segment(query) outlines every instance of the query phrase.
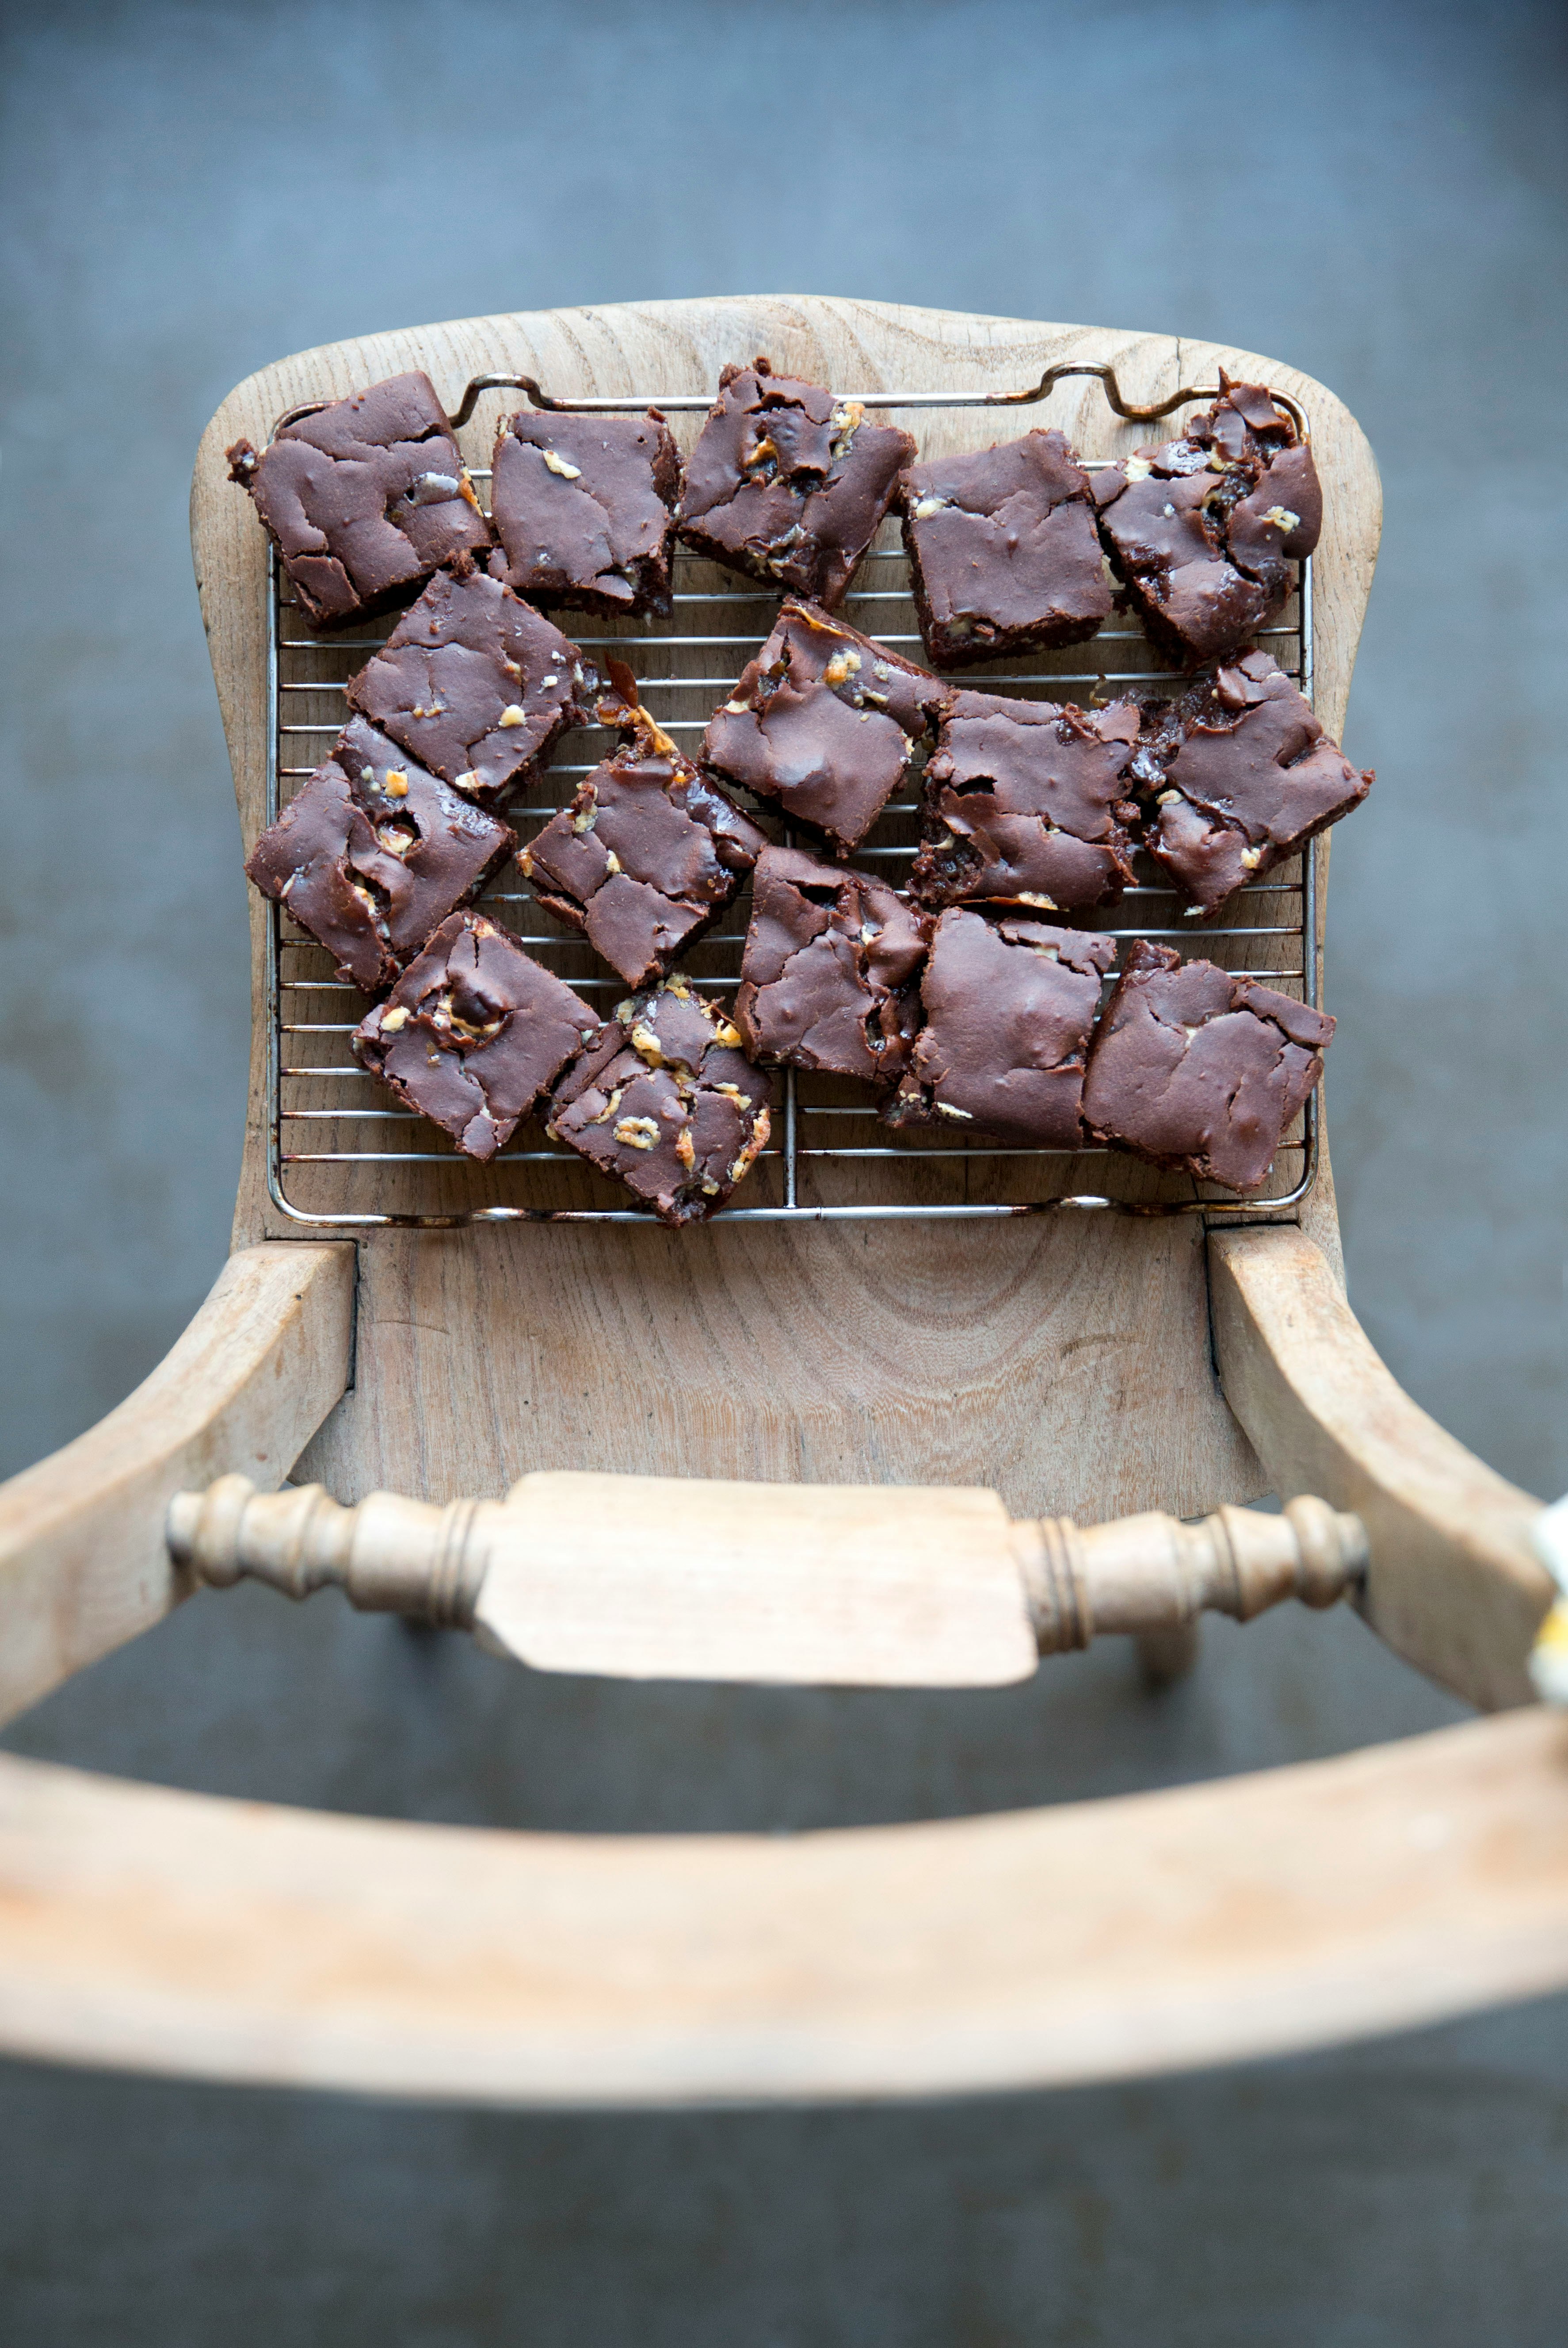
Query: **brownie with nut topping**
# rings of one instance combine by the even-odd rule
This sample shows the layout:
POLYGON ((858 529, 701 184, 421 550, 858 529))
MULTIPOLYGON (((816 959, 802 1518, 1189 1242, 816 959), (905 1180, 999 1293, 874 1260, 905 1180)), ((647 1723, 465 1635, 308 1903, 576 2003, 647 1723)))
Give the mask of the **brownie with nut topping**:
POLYGON ((600 723, 622 727, 630 738, 583 779, 573 798, 519 854, 519 865, 544 909, 581 933, 630 986, 641 986, 667 973, 679 953, 706 931, 740 890, 766 843, 766 836, 726 798, 638 703, 636 680, 623 664, 611 661, 614 692, 598 705, 600 723))
POLYGON ((989 448, 921 461, 901 473, 897 495, 924 650, 934 666, 950 670, 1002 655, 1064 646, 1093 635, 1112 608, 1097 529, 1091 479, 1060 430, 1035 430, 989 448))
POLYGON ((1314 551, 1322 526, 1322 495, 1310 447, 1301 440, 1294 419, 1263 386, 1231 382, 1221 370, 1221 396, 1170 442, 1143 449, 1094 477, 1102 541, 1132 608, 1141 614, 1152 638, 1173 656, 1194 664, 1230 652, 1270 624, 1282 610, 1294 584, 1291 565, 1314 551))
POLYGON ((548 1130, 604 1173, 617 1177, 666 1224, 677 1226, 702 1220, 724 1205, 769 1140, 771 1080, 743 1055, 739 1034, 723 1008, 677 976, 621 1004, 558 1083, 548 1130))
POLYGON ((769 637, 705 730, 703 763, 848 853, 863 839, 929 740, 947 692, 940 681, 820 610, 788 599, 769 637))
POLYGON ((466 561, 437 573, 379 651, 347 685, 348 702, 454 788, 484 805, 496 805, 545 764, 560 734, 589 720, 598 680, 576 644, 507 587, 466 561))
POLYGON ((936 750, 926 768, 921 845, 908 881, 912 896, 934 909, 964 902, 1004 901, 1052 911, 1112 905, 1132 878, 1131 826, 1138 818, 1131 773, 1140 737, 1140 705, 1127 698, 1097 711, 960 689, 942 713, 936 750))
POLYGON ((1115 963, 1115 943, 1108 937, 1019 918, 990 920, 973 911, 955 907, 942 913, 936 926, 919 988, 923 1018, 907 1072, 881 1111, 887 1124, 942 1127, 959 1138, 992 1138, 1007 1143, 1071 1149, 1086 1143, 1081 1115, 1087 1051, 1100 1005, 1102 979, 1115 963))
POLYGON ((571 1059, 600 1029, 599 1015, 567 985, 531 959, 507 932, 473 911, 460 911, 442 924, 384 1002, 374 1007, 353 1035, 352 1046, 360 1063, 384 1080, 405 1105, 446 1129, 463 1153, 485 1162, 493 1158, 571 1059))
POLYGON ((832 608, 838 602, 892 500, 899 472, 917 454, 914 439, 898 428, 867 423, 862 403, 840 400, 822 386, 774 373, 768 359, 759 356, 751 367, 724 366, 718 394, 688 463, 677 521, 679 535, 695 551, 832 608))
POLYGON ((1266 1178, 1286 1130, 1322 1076, 1322 1056, 1334 1034, 1335 1019, 1251 979, 1140 939, 1128 956, 1091 1048, 1083 1100, 1083 1117, 1096 1137, 1163 1168, 1213 1180, 1240 1193, 1257 1189, 1266 1178))
POLYGON ((408 601, 442 562, 490 547, 492 541, 445 411, 427 376, 415 371, 385 380, 282 426, 263 454, 241 438, 226 451, 231 479, 249 491, 313 629, 337 630, 408 601))
POLYGON ((644 613, 668 617, 671 612, 671 556, 681 469, 675 441, 657 408, 639 418, 522 410, 501 424, 496 442, 491 485, 491 521, 500 545, 488 565, 491 574, 530 600, 609 616, 644 613))
POLYGON ((443 921, 474 897, 517 844, 510 829, 465 798, 356 716, 351 718, 330 756, 257 842, 244 869, 260 891, 275 900, 336 959, 339 975, 373 994, 390 985, 443 921))
POLYGON ((1144 830, 1145 845, 1178 884, 1196 913, 1207 917, 1221 910, 1234 895, 1361 804, 1376 777, 1354 767, 1324 732, 1306 699, 1266 653, 1254 650, 1204 677, 1179 697, 1145 704, 1143 736, 1132 771, 1153 801, 1144 830))
POLYGON ((769 846, 759 857, 733 1020, 750 1054, 760 1061, 889 1085, 906 1068, 917 1023, 916 980, 925 957, 932 923, 901 894, 866 874, 824 863, 793 850, 769 846))

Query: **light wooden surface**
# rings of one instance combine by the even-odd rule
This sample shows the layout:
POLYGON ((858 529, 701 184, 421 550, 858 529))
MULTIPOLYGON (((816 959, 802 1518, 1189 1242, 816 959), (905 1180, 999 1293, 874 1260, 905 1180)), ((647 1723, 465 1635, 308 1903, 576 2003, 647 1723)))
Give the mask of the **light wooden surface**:
MULTIPOLYGON (((740 1479, 990 1484, 1014 1513, 1120 1514, 1159 1505, 1184 1516, 1262 1493, 1267 1482, 1215 1383, 1207 1341, 1204 1237, 1198 1222, 1075 1217, 999 1225, 745 1227, 673 1234, 651 1229, 501 1227, 446 1233, 374 1233, 362 1240, 357 1383, 300 1465, 344 1500, 383 1485, 435 1498, 496 1493, 528 1468, 598 1469, 740 1479)), ((778 366, 845 387, 1019 387, 1066 356, 1112 360, 1128 397, 1146 402, 1226 369, 1278 384, 1307 409, 1327 490, 1328 524, 1315 566, 1319 708, 1331 732, 1340 726, 1379 529, 1377 471, 1356 423, 1326 388, 1267 358, 1172 338, 816 299, 780 297, 637 305, 497 317, 346 342, 282 362, 240 386, 207 431, 196 466, 192 513, 198 570, 247 847, 260 824, 265 783, 264 541, 246 499, 227 482, 222 448, 241 433, 261 445, 280 411, 413 366, 426 368, 450 405, 477 372, 528 372, 565 394, 710 391, 723 363, 767 351, 778 366)), ((1114 454, 1147 438, 1152 428, 1116 424, 1094 382, 1061 386, 1040 409, 946 414, 917 421, 923 438, 980 445, 1038 423, 1061 425, 1091 454, 1114 454)), ((260 1030, 236 1243, 298 1233, 266 1200, 260 1030)), ((1337 1251, 1327 1170, 1307 1220, 1326 1249, 1337 1251)), ((477 454, 509 396, 494 395, 471 427, 477 454)), ((252 906, 258 1003, 263 936, 260 904, 252 906)))

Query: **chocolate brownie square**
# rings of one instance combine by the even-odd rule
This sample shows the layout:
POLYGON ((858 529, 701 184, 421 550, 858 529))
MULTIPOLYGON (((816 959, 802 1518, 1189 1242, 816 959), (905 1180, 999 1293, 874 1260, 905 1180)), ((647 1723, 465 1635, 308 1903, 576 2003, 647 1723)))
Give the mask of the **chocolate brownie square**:
POLYGON ((705 730, 703 763, 829 839, 841 853, 849 853, 865 838, 930 736, 947 692, 941 682, 821 611, 786 600, 770 636, 705 730))
POLYGON ((1349 812, 1366 798, 1375 775, 1355 769, 1323 732, 1305 698, 1266 653, 1252 651, 1173 699, 1145 704, 1143 736, 1132 770, 1155 800, 1144 842, 1203 916, 1215 913, 1241 888, 1302 848, 1315 835, 1349 812))
POLYGON ((478 506, 447 417, 426 375, 414 371, 386 380, 282 427, 263 455, 241 439, 226 451, 232 479, 250 492, 312 627, 336 630, 406 601, 442 562, 491 545, 491 532, 478 506))
POLYGON ((1113 904, 1132 877, 1129 826, 1138 816, 1129 776, 1139 741, 1140 709, 1131 699, 1087 714, 1074 706, 959 690, 945 707, 935 753, 926 767, 922 842, 909 880, 910 893, 929 907, 998 899, 1054 911, 1113 904))
POLYGON ((992 922, 967 909, 949 909, 938 921, 919 988, 924 1021, 916 1042, 910 1069, 881 1112, 889 1124, 943 1125, 962 1138, 989 1136, 1009 1143, 1073 1148, 1085 1142, 1080 1114, 1086 1052, 1100 1004, 1102 978, 1115 962, 1112 939, 1018 918, 992 922))
POLYGON ((489 572, 524 597, 609 616, 647 612, 668 617, 671 610, 671 554, 681 470, 676 445, 661 415, 651 407, 642 419, 522 410, 502 424, 494 450, 490 517, 501 547, 489 560, 489 572))
POLYGON ((1091 481, 1060 430, 1033 430, 1013 441, 962 455, 924 460, 902 472, 897 488, 912 584, 926 654, 934 666, 950 670, 1000 655, 1071 644, 1091 636, 1112 610, 1096 526, 1091 481))
POLYGON ((382 1004, 374 1005, 351 1038, 355 1056, 408 1107, 445 1128, 463 1152, 482 1161, 492 1159, 568 1062, 599 1029, 598 1014, 558 978, 537 964, 504 930, 469 911, 446 920, 382 1004))
POLYGON ((340 975, 373 994, 389 985, 442 922, 474 897, 516 844, 516 834, 431 775, 365 722, 354 716, 327 759, 256 844, 245 870, 261 892, 283 903, 292 917, 336 957, 340 975))
POLYGON ((1177 439, 1143 450, 1098 474, 1093 488, 1105 551, 1153 640, 1175 657, 1195 662, 1227 653, 1269 623, 1284 606, 1292 587, 1290 562, 1311 554, 1321 530, 1322 495, 1311 451, 1299 438, 1294 421, 1262 386, 1231 383, 1221 371, 1221 398, 1192 418, 1177 439))
POLYGON ((759 857, 733 1021, 753 1059, 886 1084, 899 1076, 907 1065, 917 1018, 914 982, 925 956, 931 923, 899 893, 863 873, 824 865, 794 850, 770 846, 759 857))
POLYGON ((546 762, 558 736, 571 726, 589 722, 598 680, 579 648, 511 590, 467 563, 437 574, 376 654, 348 684, 348 702, 444 779, 481 804, 497 803, 546 762))
POLYGON ((600 721, 626 728, 632 738, 583 779, 569 806, 562 809, 519 854, 519 864, 547 911, 577 931, 635 988, 666 973, 679 953, 702 934, 736 894, 766 844, 765 835, 723 796, 637 702, 636 679, 621 663, 610 663, 618 697, 600 703, 600 721))
POLYGON ((771 1081, 743 1055, 739 1034, 720 1004, 703 998, 679 976, 621 1004, 559 1083, 548 1130, 607 1174, 616 1175, 667 1224, 680 1225, 702 1219, 723 1206, 768 1142, 771 1081))
POLYGON ((1333 1037, 1334 1019, 1250 979, 1201 960, 1184 963, 1175 952, 1139 940, 1128 957, 1091 1049, 1083 1100, 1083 1118, 1099 1139, 1124 1148, 1159 1166, 1215 1181, 1239 1192, 1255 1189, 1265 1180, 1285 1131, 1323 1075, 1321 1054, 1333 1037))
POLYGON ((820 386, 773 374, 769 360, 760 356, 749 369, 729 365, 720 376, 720 391, 689 460, 678 518, 679 535, 695 551, 828 606, 835 606, 892 501, 899 472, 917 454, 914 439, 898 428, 867 424, 861 403, 839 400, 820 386))

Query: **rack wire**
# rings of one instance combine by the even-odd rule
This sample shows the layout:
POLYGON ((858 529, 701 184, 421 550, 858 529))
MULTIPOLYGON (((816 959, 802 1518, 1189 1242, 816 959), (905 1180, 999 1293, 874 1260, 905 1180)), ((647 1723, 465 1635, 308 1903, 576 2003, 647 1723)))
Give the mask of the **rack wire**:
MULTIPOLYGON (((479 1222, 648 1223, 615 1185, 527 1121, 488 1167, 463 1157, 437 1127, 405 1109, 354 1059, 348 1040, 370 1004, 279 905, 267 906, 266 995, 269 1186, 273 1203, 291 1220, 310 1225, 439 1228, 479 1222)), ((1311 1189, 1318 1160, 1317 1096, 1287 1133, 1263 1191, 1246 1200, 1103 1148, 1058 1150, 947 1141, 941 1134, 882 1127, 873 1096, 850 1081, 786 1071, 775 1080, 773 1140, 734 1202, 714 1220, 974 1220, 1069 1210, 1159 1216, 1220 1212, 1225 1220, 1278 1220, 1311 1189)), ((653 716, 676 738, 692 744, 771 630, 780 594, 677 550, 672 619, 609 622, 560 612, 551 614, 598 666, 611 654, 630 663, 653 716)), ((1163 873, 1140 849, 1132 884, 1114 909, 1061 920, 1124 942, 1143 936, 1247 973, 1318 1005, 1317 842, 1238 895, 1219 922, 1194 923, 1163 873)), ((325 758, 346 716, 345 685, 389 633, 395 617, 339 635, 312 636, 273 552, 268 578, 268 823, 325 758)), ((1122 695, 1178 690, 1184 681, 1130 615, 1118 614, 1087 644, 967 669, 953 683, 1094 706, 1122 695)), ((590 1002, 609 1006, 627 990, 578 936, 555 925, 511 866, 479 901, 484 911, 590 1002)), ((923 662, 907 561, 894 524, 885 523, 839 608, 851 625, 923 662)), ((1042 400, 1063 376, 1100 376, 1112 414, 1140 423, 1216 396, 1215 387, 1183 389, 1152 408, 1126 404, 1109 367, 1065 365, 1019 393, 849 394, 868 407, 924 410, 1018 407, 1042 400)), ((595 726, 565 736, 555 761, 507 813, 524 842, 543 827, 619 739, 595 726)), ((701 992, 723 1000, 737 984, 751 898, 748 888, 680 965, 701 992)), ((901 881, 919 840, 918 784, 891 805, 851 862, 901 881)), ((1262 641, 1312 699, 1312 566, 1300 563, 1296 592, 1262 641)), ((555 401, 530 377, 484 376, 471 382, 453 420, 467 427, 486 393, 525 391, 535 407, 640 415, 649 397, 555 401)), ((656 397, 667 417, 705 414, 709 395, 656 397)), ((484 502, 490 473, 477 461, 468 470, 484 502)), ((1113 459, 1084 458, 1091 472, 1113 459)))

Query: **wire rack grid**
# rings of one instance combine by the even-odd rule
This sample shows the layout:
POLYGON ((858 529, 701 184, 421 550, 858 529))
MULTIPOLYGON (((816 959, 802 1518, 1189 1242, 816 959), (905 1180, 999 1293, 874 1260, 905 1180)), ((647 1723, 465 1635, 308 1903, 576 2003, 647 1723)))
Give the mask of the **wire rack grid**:
MULTIPOLYGON (((369 1001, 335 973, 331 958, 274 903, 267 905, 266 1002, 269 1187, 273 1202, 291 1220, 312 1225, 439 1228, 488 1221, 648 1223, 620 1189, 527 1121, 487 1168, 461 1156, 439 1129, 402 1108, 353 1058, 349 1040, 369 1001)), ((1316 1095, 1286 1136, 1264 1191, 1247 1200, 1104 1149, 1056 1150, 958 1142, 881 1126, 873 1097, 852 1082, 786 1071, 774 1086, 774 1138, 723 1220, 970 1220, 1071 1210, 1162 1216, 1222 1211, 1226 1220, 1278 1220, 1308 1192, 1317 1170, 1318 1118, 1316 1095)), ((659 724, 691 745, 770 632, 780 594, 677 550, 672 619, 611 622, 553 614, 597 665, 612 653, 629 663, 659 724)), ((1317 842, 1238 896, 1219 923, 1194 924, 1161 870, 1139 850, 1132 885, 1111 911, 1060 919, 1117 939, 1156 938, 1318 1004, 1317 842)), ((325 757, 345 718, 348 677, 384 641, 396 616, 345 635, 312 636, 273 552, 268 599, 268 823, 325 757)), ((953 683, 1087 705, 1184 684, 1130 615, 1119 614, 1085 644, 968 669, 953 683)), ((626 988, 576 935, 556 926, 511 866, 480 905, 590 1002, 614 1003, 626 988)), ((894 523, 884 524, 839 609, 853 626, 917 660, 923 660, 905 554, 894 523)), ((1182 390, 1155 408, 1129 407, 1108 368, 1064 366, 1020 394, 855 394, 866 407, 895 410, 1017 406, 1043 398, 1062 374, 1099 374, 1114 413, 1143 422, 1217 396, 1214 387, 1182 390)), ((524 841, 553 816, 619 738, 596 726, 565 736, 557 759, 507 813, 524 841)), ((681 965, 702 993, 723 999, 737 983, 749 911, 748 889, 681 965)), ((1263 642, 1312 699, 1312 568, 1301 562, 1296 592, 1263 642)), ((852 862, 901 880, 919 841, 918 778, 913 794, 893 803, 852 862)), ((556 402, 528 377, 477 377, 454 419, 466 425, 484 392, 523 389, 537 407, 641 414, 648 397, 556 402)), ((705 396, 657 398, 666 415, 705 413, 705 396)), ((489 469, 468 467, 483 502, 489 469)))

